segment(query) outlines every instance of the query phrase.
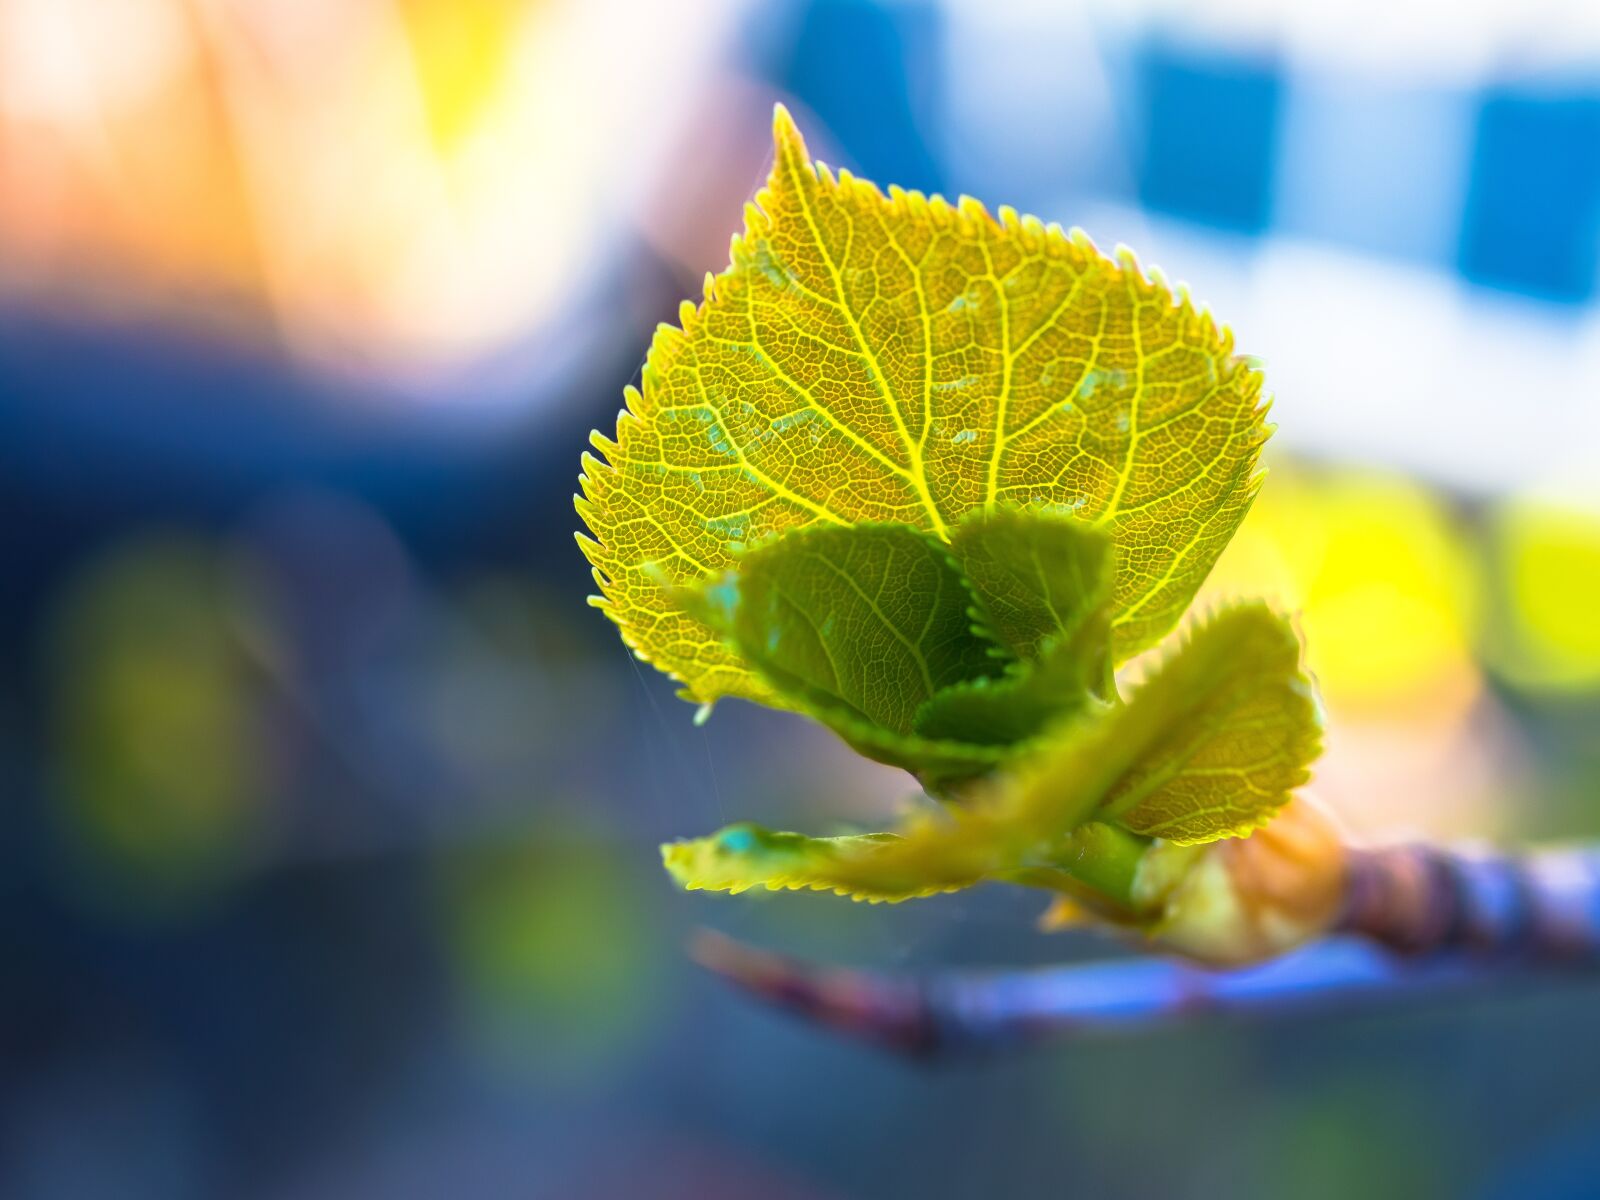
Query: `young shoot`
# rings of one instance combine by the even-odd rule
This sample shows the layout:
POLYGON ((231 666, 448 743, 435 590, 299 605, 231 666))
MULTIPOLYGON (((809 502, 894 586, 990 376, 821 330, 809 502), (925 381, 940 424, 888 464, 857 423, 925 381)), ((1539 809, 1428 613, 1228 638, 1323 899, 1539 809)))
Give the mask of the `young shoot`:
POLYGON ((1304 813, 1251 853, 1212 853, 1208 845, 1270 829, 1320 751, 1320 713, 1293 623, 1260 601, 1184 616, 1262 484, 1259 456, 1269 432, 1257 363, 1235 353, 1229 332, 1123 250, 1107 258, 1085 237, 1016 213, 876 186, 812 161, 788 113, 777 109, 772 176, 746 211, 726 269, 657 336, 612 437, 594 434, 577 504, 604 611, 635 655, 680 681, 684 698, 703 707, 734 696, 819 720, 863 756, 909 770, 934 802, 892 830, 823 839, 741 825, 662 848, 668 872, 687 889, 824 889, 868 901, 899 901, 995 881, 1053 892, 1052 913, 1140 931, 1206 961, 1247 961, 1320 934, 1338 907, 1325 899, 1342 860, 1340 839, 1309 837, 1304 813), (1295 869, 1262 870, 1287 845, 1306 854, 1295 869))

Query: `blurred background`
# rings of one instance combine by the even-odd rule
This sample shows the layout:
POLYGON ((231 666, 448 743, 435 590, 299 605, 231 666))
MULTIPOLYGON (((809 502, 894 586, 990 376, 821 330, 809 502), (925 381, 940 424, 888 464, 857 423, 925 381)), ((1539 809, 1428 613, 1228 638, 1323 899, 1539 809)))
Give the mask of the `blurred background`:
POLYGON ((1529 1197, 1593 1195, 1600 1164, 1600 988, 1582 983, 1379 1015, 1179 1031, 1058 1046, 1022 1057, 920 1070, 826 1039, 727 995, 684 962, 684 936, 698 923, 813 956, 907 968, 1053 961, 1114 952, 1086 937, 1035 934, 1036 898, 994 890, 883 910, 822 897, 708 897, 671 891, 654 845, 743 817, 813 832, 882 825, 908 795, 905 777, 861 763, 803 721, 727 703, 704 728, 592 609, 570 498, 588 429, 609 428, 655 325, 723 263, 742 205, 764 179, 772 102, 789 103, 818 156, 880 182, 1009 204, 1135 249, 1230 323, 1277 395, 1271 481, 1211 587, 1268 594, 1300 610, 1332 725, 1317 789, 1365 837, 1600 838, 1600 9, 1589 3, 1180 2, 429 0, 0 0, 0 1195, 10 1198, 217 1197, 843 1198, 1012 1196, 1529 1197))

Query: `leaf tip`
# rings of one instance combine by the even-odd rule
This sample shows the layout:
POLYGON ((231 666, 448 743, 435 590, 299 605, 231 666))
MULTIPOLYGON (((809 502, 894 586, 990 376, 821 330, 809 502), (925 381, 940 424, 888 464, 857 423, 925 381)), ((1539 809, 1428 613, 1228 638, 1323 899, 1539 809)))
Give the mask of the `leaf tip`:
POLYGON ((774 104, 773 119, 773 134, 775 146, 780 156, 788 154, 806 162, 808 156, 808 152, 802 135, 787 106, 780 101, 774 104))

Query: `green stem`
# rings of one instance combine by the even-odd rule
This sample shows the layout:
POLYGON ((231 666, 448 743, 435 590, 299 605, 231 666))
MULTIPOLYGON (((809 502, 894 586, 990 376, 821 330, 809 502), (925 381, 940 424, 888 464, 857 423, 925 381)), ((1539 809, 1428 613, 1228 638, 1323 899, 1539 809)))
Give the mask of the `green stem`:
POLYGON ((1093 822, 1080 827, 1032 865, 1001 872, 991 876, 1017 885, 1038 888, 1068 895, 1106 919, 1122 924, 1139 923, 1148 913, 1136 898, 1134 884, 1140 864, 1151 844, 1150 840, 1105 823, 1093 822))
POLYGON ((1138 909, 1134 895, 1134 882, 1140 861, 1150 845, 1150 840, 1128 832, 1118 827, 1099 822, 1091 822, 1076 829, 1050 856, 1050 864, 1099 896, 1131 913, 1138 909))

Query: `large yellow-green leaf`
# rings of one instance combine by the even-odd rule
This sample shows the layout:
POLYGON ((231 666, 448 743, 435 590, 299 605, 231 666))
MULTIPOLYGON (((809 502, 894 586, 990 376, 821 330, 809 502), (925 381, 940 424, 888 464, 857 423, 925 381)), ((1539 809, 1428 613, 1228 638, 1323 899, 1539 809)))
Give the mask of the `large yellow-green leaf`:
POLYGON ((672 586, 730 567, 737 549, 804 524, 874 521, 915 525, 943 538, 967 512, 1009 504, 1065 510, 1109 529, 1118 555, 1112 618, 1119 661, 1170 631, 1250 504, 1264 426, 1259 374, 1233 354, 1230 336, 1124 254, 1106 259, 1083 237, 1001 208, 998 221, 968 198, 958 204, 874 185, 814 164, 782 108, 775 119, 776 156, 770 180, 747 210, 726 271, 706 282, 704 301, 657 331, 638 390, 630 390, 613 439, 594 435, 601 458, 585 454, 579 511, 595 537, 580 539, 602 590, 598 600, 638 655, 683 681, 687 697, 708 702, 726 694, 782 703, 718 636, 681 609, 672 586))

